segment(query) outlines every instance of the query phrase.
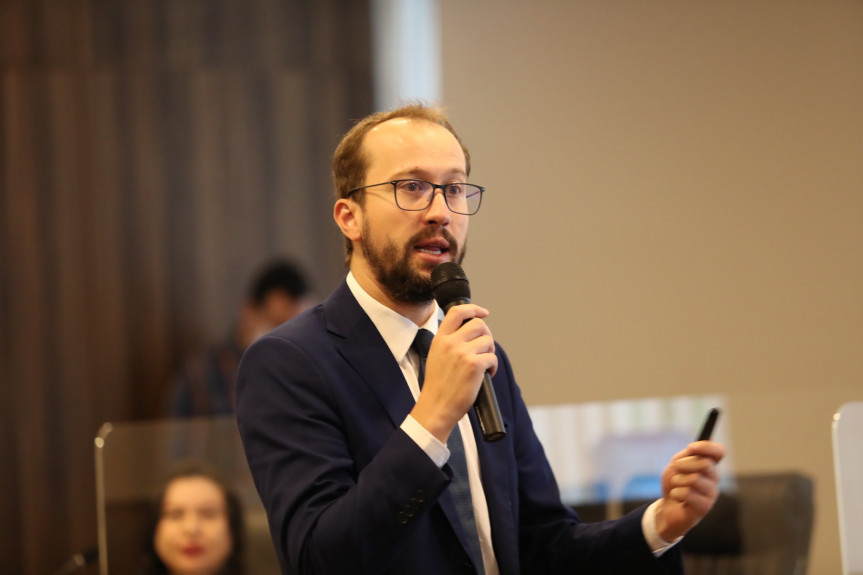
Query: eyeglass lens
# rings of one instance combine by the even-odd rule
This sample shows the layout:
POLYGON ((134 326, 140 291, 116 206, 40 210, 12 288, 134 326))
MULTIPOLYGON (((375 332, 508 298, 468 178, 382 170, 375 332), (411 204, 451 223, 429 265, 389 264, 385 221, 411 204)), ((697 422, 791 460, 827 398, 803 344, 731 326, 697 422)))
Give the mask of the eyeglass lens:
POLYGON ((450 210, 457 213, 471 215, 477 212, 481 203, 482 189, 476 185, 464 183, 455 183, 438 186, 424 180, 399 180, 394 183, 396 200, 399 207, 406 210, 419 210, 424 209, 432 202, 434 193, 437 188, 442 188, 445 200, 450 210))

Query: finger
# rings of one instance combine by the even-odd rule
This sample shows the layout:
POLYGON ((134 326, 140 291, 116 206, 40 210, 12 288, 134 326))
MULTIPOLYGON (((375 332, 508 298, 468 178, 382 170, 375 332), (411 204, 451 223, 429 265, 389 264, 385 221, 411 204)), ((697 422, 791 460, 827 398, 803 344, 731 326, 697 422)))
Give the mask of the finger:
POLYGON ((451 307, 446 314, 439 327, 438 332, 446 334, 452 333, 460 329, 465 322, 474 318, 483 318, 488 317, 489 313, 487 309, 481 307, 474 304, 464 304, 451 307))
POLYGON ((488 372, 490 376, 494 376, 497 370, 498 366, 498 360, 497 356, 494 352, 494 344, 492 339, 491 347, 493 348, 490 351, 486 352, 479 356, 485 363, 485 371, 489 371, 488 372))
POLYGON ((672 464, 676 463, 677 461, 686 457, 690 455, 689 447, 686 448, 678 452, 672 456, 671 461, 672 464))
POLYGON ((668 500, 673 503, 683 506, 688 512, 698 520, 708 513, 715 503, 715 499, 711 497, 683 488, 677 488, 669 493, 668 500))
POLYGON ((702 495, 712 498, 718 496, 718 485, 715 480, 700 474, 695 473, 691 474, 678 474, 671 478, 670 484, 672 489, 684 488, 702 495))
POLYGON ((716 464, 715 461, 710 458, 701 456, 687 456, 672 462, 671 466, 677 473, 696 473, 707 472, 708 469, 713 469, 715 473, 716 464))
POLYGON ((478 371, 490 371, 492 376, 497 367, 497 358, 495 351, 494 339, 489 335, 481 335, 481 336, 464 342, 459 345, 459 351, 465 361, 470 362, 478 371))
POLYGON ((695 499, 703 499, 712 503, 718 496, 719 492, 716 483, 697 474, 676 476, 672 482, 672 486, 668 493, 670 497, 681 502, 688 501, 695 499))
POLYGON ((675 454, 671 459, 672 462, 691 456, 698 456, 707 457, 718 463, 725 456, 725 446, 717 442, 704 440, 693 442, 687 445, 687 447, 675 454))
POLYGON ((465 341, 469 341, 486 336, 491 337, 491 331, 487 324, 480 318, 471 318, 458 330, 461 334, 465 341))
POLYGON ((687 446, 687 449, 691 455, 697 455, 710 458, 717 462, 718 462, 725 456, 725 446, 717 442, 704 440, 691 443, 687 446))

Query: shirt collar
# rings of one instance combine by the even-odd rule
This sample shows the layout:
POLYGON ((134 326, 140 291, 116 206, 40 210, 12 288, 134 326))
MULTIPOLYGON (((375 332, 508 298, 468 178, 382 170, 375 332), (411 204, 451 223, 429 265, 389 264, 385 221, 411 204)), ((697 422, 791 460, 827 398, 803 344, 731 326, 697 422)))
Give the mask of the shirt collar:
POLYGON ((346 279, 347 285, 361 307, 369 317, 383 338, 397 362, 401 362, 406 355, 420 327, 428 330, 436 334, 439 322, 443 316, 435 301, 435 311, 422 326, 418 326, 411 320, 399 314, 376 300, 363 289, 350 271, 346 279))

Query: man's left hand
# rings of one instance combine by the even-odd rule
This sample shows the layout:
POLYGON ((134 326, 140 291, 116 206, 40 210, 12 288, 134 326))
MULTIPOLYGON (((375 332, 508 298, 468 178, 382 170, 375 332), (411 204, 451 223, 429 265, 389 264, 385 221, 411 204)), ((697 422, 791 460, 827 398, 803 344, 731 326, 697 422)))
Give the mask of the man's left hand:
POLYGON ((662 475, 663 496, 656 513, 656 524, 659 535, 666 541, 673 542, 683 535, 703 518, 713 506, 719 494, 718 484, 719 476, 716 467, 725 454, 725 447, 721 444, 710 441, 698 441, 692 443, 674 456, 662 475))

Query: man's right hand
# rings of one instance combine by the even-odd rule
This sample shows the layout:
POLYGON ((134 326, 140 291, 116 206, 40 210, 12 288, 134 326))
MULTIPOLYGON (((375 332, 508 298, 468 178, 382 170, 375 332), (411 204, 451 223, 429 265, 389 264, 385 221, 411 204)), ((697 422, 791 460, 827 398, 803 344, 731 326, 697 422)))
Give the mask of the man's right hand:
POLYGON ((425 378, 419 398, 411 413, 414 419, 444 444, 455 425, 474 404, 485 372, 489 371, 493 375, 497 368, 494 341, 490 330, 483 319, 489 315, 488 310, 474 304, 467 304, 452 307, 444 318, 432 343, 425 367, 425 378))

